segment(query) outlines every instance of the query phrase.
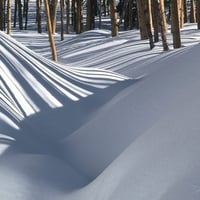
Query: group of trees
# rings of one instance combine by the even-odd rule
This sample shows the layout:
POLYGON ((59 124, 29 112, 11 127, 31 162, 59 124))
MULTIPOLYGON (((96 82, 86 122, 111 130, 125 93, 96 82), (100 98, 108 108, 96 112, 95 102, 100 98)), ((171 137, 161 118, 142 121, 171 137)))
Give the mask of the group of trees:
MULTIPOLYGON (((112 35, 113 37, 118 35, 118 29, 123 27, 126 31, 128 29, 139 28, 141 37, 141 39, 149 39, 150 48, 154 48, 154 43, 158 41, 160 34, 163 44, 163 49, 168 50, 166 34, 168 28, 168 24, 171 24, 171 32, 173 36, 173 44, 175 49, 181 47, 180 30, 186 22, 197 22, 197 28, 200 29, 200 0, 116 0, 39 0, 35 0, 35 5, 33 6, 33 0, 31 0, 32 4, 31 4, 35 9, 35 23, 37 23, 37 28, 39 33, 43 32, 42 25, 44 21, 44 16, 46 16, 46 28, 51 36, 59 30, 61 34, 61 39, 64 39, 64 33, 68 33, 72 30, 79 34, 81 32, 95 28, 97 21, 98 23, 98 27, 101 28, 102 20, 102 16, 110 15, 110 18, 112 35), (59 29, 57 30, 56 29, 58 25, 59 20, 59 29)), ((11 28, 11 24, 15 27, 18 21, 19 29, 27 29, 28 25, 28 16, 30 0, 0 0, 0 30, 6 30, 9 35, 11 28)))

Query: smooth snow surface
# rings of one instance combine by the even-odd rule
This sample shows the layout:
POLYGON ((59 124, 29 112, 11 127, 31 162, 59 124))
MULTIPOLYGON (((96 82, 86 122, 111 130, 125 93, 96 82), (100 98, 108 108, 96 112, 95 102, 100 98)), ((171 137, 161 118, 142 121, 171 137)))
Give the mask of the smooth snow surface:
POLYGON ((59 59, 59 64, 52 62, 46 34, 37 34, 33 32, 14 32, 11 37, 0 31, 0 84, 1 88, 0 103, 0 200, 7 200, 131 200, 200 200, 200 194, 200 91, 200 55, 200 33, 194 30, 194 25, 187 25, 182 31, 183 48, 176 50, 172 50, 170 34, 169 39, 170 51, 164 53, 159 42, 151 52, 148 46, 148 41, 139 41, 138 30, 123 32, 116 38, 110 38, 110 31, 102 30, 89 31, 76 36, 70 35, 63 41, 58 41, 59 35, 55 36, 57 44, 59 59))

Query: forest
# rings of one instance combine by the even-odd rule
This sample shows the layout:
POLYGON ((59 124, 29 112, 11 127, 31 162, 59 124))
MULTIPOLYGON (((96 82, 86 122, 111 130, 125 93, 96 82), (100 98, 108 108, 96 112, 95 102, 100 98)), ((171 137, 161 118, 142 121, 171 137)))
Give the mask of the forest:
POLYGON ((97 28, 104 28, 103 26, 102 19, 109 16, 112 36, 114 37, 118 35, 119 30, 124 30, 139 29, 140 33, 141 39, 149 39, 150 49, 154 48, 154 43, 159 41, 159 36, 161 38, 163 46, 163 50, 168 50, 166 32, 170 30, 173 37, 173 47, 177 48, 181 47, 180 29, 184 26, 184 23, 197 23, 197 29, 200 29, 200 0, 131 0, 50 0, 0 0, 0 30, 3 30, 10 34, 13 27, 22 30, 28 29, 29 22, 29 17, 31 14, 31 19, 35 18, 34 24, 37 24, 37 29, 38 33, 42 33, 44 31, 48 31, 52 48, 54 47, 53 36, 56 32, 61 34, 61 40, 65 39, 63 35, 72 32, 79 34, 83 32, 97 28))

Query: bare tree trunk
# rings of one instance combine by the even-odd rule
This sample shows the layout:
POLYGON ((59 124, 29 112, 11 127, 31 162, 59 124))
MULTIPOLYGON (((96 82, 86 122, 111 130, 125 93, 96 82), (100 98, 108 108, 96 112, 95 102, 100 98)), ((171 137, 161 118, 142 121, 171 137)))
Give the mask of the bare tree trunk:
POLYGON ((178 0, 175 0, 171 1, 171 13, 172 23, 172 27, 173 43, 173 47, 176 48, 180 48, 181 46, 180 32, 179 23, 178 5, 178 0))
POLYGON ((179 20, 180 28, 183 28, 184 22, 184 13, 183 0, 179 0, 179 8, 178 6, 179 10, 179 20))
POLYGON ((52 0, 52 12, 50 17, 51 17, 52 30, 52 34, 55 34, 56 30, 56 21, 57 15, 56 17, 57 11, 57 4, 58 0, 52 0))
POLYGON ((52 32, 50 13, 49 9, 48 0, 44 0, 46 14, 46 18, 48 31, 49 39, 51 47, 52 53, 52 57, 54 61, 57 61, 57 54, 55 44, 54 38, 52 32))
POLYGON ((36 3, 37 4, 36 7, 37 8, 36 11, 36 19, 38 31, 38 33, 42 33, 41 18, 41 0, 37 0, 36 3))
POLYGON ((4 1, 2 0, 0 2, 0 30, 2 30, 3 32, 4 26, 4 1))
POLYGON ((184 16, 184 23, 187 23, 188 18, 187 9, 187 0, 183 0, 184 16))
POLYGON ((7 34, 11 34, 11 0, 7 0, 7 34))
POLYGON ((24 9, 25 23, 25 31, 27 29, 28 19, 28 11, 29 7, 28 6, 29 0, 24 0, 24 9))
POLYGON ((159 23, 161 32, 161 36, 162 40, 163 50, 165 51, 169 50, 169 48, 167 42, 167 37, 166 33, 167 31, 166 24, 166 20, 164 8, 164 2, 161 0, 160 3, 159 5, 158 3, 159 15, 159 23), (162 4, 163 2, 163 6, 162 4))
POLYGON ((64 40, 64 0, 60 0, 60 7, 61 21, 61 40, 64 40))
POLYGON ((76 23, 76 33, 79 34, 81 33, 82 29, 82 5, 81 0, 77 0, 77 8, 76 23))
POLYGON ((92 0, 87 0, 87 17, 86 26, 86 30, 91 30, 92 28, 92 0))
POLYGON ((197 10, 197 27, 200 31, 200 0, 197 0, 197 6, 196 4, 197 10))
POLYGON ((23 30, 23 19, 22 8, 22 4, 21 0, 18 0, 18 11, 19 25, 19 29, 22 30, 23 30))
POLYGON ((118 30, 117 17, 116 2, 115 0, 110 0, 110 8, 111 16, 110 14, 111 18, 111 25, 112 33, 112 37, 118 36, 118 30))
POLYGON ((190 23, 195 23, 196 22, 195 11, 195 4, 194 0, 191 0, 190 3, 191 3, 190 14, 190 23))
POLYGON ((133 9, 132 11, 133 7, 133 0, 129 0, 129 28, 130 30, 133 29, 133 9))
POLYGON ((140 35, 142 40, 144 39, 148 39, 149 37, 147 27, 147 22, 145 10, 148 8, 145 8, 145 4, 146 4, 148 0, 137 0, 138 17, 139 23, 140 35))
POLYGON ((154 32, 154 42, 158 42, 159 40, 159 19, 158 4, 158 0, 152 0, 152 17, 154 32))
POLYGON ((99 29, 101 29, 101 22, 102 18, 101 20, 102 7, 102 2, 103 1, 99 0, 99 5, 100 3, 99 10, 99 29))
POLYGON ((65 1, 66 7, 66 33, 68 34, 70 31, 70 1, 68 0, 65 1))

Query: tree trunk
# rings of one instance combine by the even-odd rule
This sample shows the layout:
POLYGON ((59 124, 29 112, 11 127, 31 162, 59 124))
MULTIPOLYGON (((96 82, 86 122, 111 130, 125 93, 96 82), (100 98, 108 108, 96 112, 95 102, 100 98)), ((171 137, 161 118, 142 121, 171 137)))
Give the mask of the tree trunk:
POLYGON ((65 1, 66 5, 66 33, 68 34, 70 31, 70 1, 68 0, 65 1))
POLYGON ((178 5, 178 0, 174 0, 172 1, 171 2, 171 12, 172 24, 171 28, 172 27, 173 43, 173 47, 176 48, 180 48, 181 46, 180 32, 179 23, 178 5))
POLYGON ((139 24, 140 34, 142 40, 144 39, 148 39, 148 35, 147 30, 145 17, 144 12, 144 7, 143 0, 137 0, 138 17, 139 24))
POLYGON ((87 0, 87 15, 86 26, 86 30, 91 30, 92 28, 92 0, 87 0))
POLYGON ((197 10, 197 27, 200 31, 200 0, 197 0, 197 6, 196 4, 197 10))
POLYGON ((52 7, 50 15, 51 14, 50 18, 51 16, 51 22, 52 30, 52 34, 55 34, 56 30, 56 19, 57 15, 56 17, 57 11, 57 4, 58 0, 52 0, 52 6, 51 4, 52 7))
POLYGON ((164 8, 164 2, 161 0, 160 3, 159 5, 158 3, 159 17, 159 22, 161 34, 163 49, 165 51, 169 50, 169 48, 167 42, 167 37, 166 33, 167 31, 166 24, 166 20, 164 8), (162 4, 163 2, 163 6, 162 4))
POLYGON ((152 0, 152 17, 154 32, 154 42, 158 42, 159 40, 159 23, 158 18, 159 20, 158 4, 158 0, 152 0))
POLYGON ((48 31, 49 39, 51 47, 52 53, 52 57, 54 61, 57 61, 57 54, 55 44, 54 38, 52 32, 51 22, 50 13, 49 9, 48 0, 44 0, 46 14, 46 18, 48 31))
POLYGON ((79 34, 82 32, 82 1, 81 0, 77 0, 77 8, 76 23, 76 33, 79 34))
POLYGON ((22 8, 22 4, 21 0, 18 0, 18 11, 19 25, 19 29, 22 30, 23 30, 23 19, 22 8))
POLYGON ((11 0, 7 0, 7 34, 11 34, 11 0))
POLYGON ((61 21, 61 40, 64 40, 64 0, 60 0, 60 7, 61 21))
POLYGON ((2 30, 3 32, 4 26, 4 1, 2 0, 0 2, 0 30, 2 30))
POLYGON ((184 16, 184 23, 187 23, 188 18, 187 9, 187 0, 183 0, 184 16))
POLYGON ((112 37, 118 36, 118 31, 117 16, 116 5, 116 1, 114 0, 110 0, 110 8, 111 16, 110 14, 111 18, 111 25, 112 37))
POLYGON ((195 11, 195 4, 194 0, 191 0, 190 3, 191 3, 190 14, 190 23, 195 23, 196 22, 195 11))
POLYGON ((28 19, 28 11, 29 7, 28 6, 29 0, 24 0, 24 10, 25 24, 25 31, 27 29, 28 19))
POLYGON ((36 13, 36 19, 38 31, 38 33, 42 33, 41 18, 41 0, 37 0, 36 3, 37 4, 36 7, 37 8, 36 13))

